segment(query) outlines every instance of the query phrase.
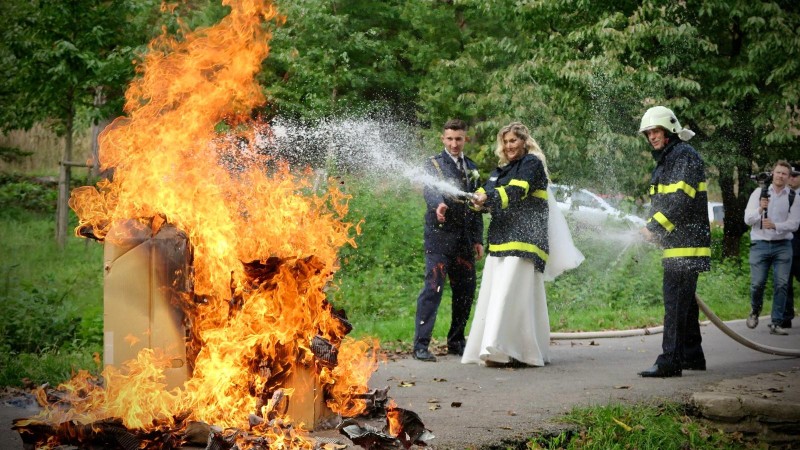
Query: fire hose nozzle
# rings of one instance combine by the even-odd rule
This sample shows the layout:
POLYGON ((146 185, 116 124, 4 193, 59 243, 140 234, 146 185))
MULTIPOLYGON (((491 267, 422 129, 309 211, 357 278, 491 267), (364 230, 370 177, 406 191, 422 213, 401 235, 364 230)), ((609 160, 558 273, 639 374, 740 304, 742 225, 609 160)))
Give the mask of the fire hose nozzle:
POLYGON ((459 198, 466 200, 471 201, 475 200, 477 196, 473 193, 461 193, 457 196, 459 196, 459 198))

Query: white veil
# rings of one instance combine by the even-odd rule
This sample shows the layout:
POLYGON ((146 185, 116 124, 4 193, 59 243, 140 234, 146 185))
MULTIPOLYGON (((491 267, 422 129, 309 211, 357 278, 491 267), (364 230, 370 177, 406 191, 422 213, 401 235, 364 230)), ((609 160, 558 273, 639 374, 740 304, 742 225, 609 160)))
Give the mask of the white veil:
POLYGON ((576 268, 584 261, 585 257, 575 246, 566 219, 556 203, 552 195, 548 191, 548 234, 549 252, 544 273, 544 277, 545 281, 551 281, 566 271, 576 268))

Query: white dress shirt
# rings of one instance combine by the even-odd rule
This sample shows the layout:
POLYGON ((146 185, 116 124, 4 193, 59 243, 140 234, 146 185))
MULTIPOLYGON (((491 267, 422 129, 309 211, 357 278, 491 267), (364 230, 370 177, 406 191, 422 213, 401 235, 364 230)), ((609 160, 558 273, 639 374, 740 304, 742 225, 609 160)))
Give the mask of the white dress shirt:
POLYGON ((746 206, 744 217, 745 224, 751 226, 750 241, 761 240, 773 241, 780 240, 792 240, 793 232, 797 230, 800 225, 800 202, 796 197, 790 213, 788 200, 790 188, 786 186, 777 192, 771 183, 768 189, 770 195, 767 216, 775 225, 775 229, 762 229, 761 224, 764 214, 759 211, 761 188, 756 189, 751 195, 746 206))

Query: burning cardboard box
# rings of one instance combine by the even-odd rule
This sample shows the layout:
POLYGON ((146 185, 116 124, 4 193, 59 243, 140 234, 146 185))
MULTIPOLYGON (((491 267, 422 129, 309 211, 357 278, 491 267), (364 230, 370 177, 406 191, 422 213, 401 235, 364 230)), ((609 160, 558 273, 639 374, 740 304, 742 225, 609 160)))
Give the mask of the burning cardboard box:
POLYGON ((181 387, 191 374, 186 352, 187 333, 184 323, 184 313, 174 300, 178 295, 190 292, 191 249, 186 234, 172 226, 165 225, 155 232, 137 221, 126 221, 113 228, 105 241, 104 254, 104 364, 119 367, 125 362, 134 359, 142 348, 161 349, 170 357, 171 367, 164 371, 168 388, 181 387))
MULTIPOLYGON (((186 314, 181 307, 181 299, 191 298, 193 294, 191 285, 192 257, 191 245, 186 234, 173 226, 164 224, 156 231, 138 221, 126 221, 112 228, 105 241, 104 260, 104 364, 119 368, 127 361, 134 360, 142 349, 160 349, 169 357, 170 365, 165 371, 167 389, 180 388, 192 376, 193 358, 187 345, 191 340, 186 314)), ((282 412, 311 430, 323 425, 336 415, 325 405, 324 392, 313 366, 297 362, 283 381, 281 389, 288 389, 292 394, 286 398, 286 406, 282 412)), ((250 263, 244 265, 255 283, 268 283, 270 277, 283 261, 272 257, 267 264, 250 263)), ((320 337, 315 337, 311 348, 320 364, 336 365, 335 347, 320 337)))

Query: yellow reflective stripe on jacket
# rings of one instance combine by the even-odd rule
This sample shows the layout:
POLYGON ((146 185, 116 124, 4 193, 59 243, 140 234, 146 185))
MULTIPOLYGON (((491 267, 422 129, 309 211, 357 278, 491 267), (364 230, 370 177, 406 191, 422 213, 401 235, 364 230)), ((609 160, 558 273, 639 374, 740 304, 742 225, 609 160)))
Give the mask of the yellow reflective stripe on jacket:
POLYGON ((698 188, 696 189, 687 183, 682 181, 666 185, 660 184, 656 186, 651 186, 650 191, 650 195, 653 195, 657 193, 662 194, 668 194, 683 191, 691 198, 695 198, 698 191, 699 192, 705 192, 707 189, 707 182, 702 182, 698 184, 698 188))
POLYGON ((708 247, 689 247, 687 248, 677 248, 665 249, 663 253, 663 258, 684 257, 711 257, 711 249, 708 247))
POLYGON ((547 200, 548 196, 548 194, 546 190, 535 190, 532 194, 533 197, 542 198, 540 199, 547 200))
POLYGON ((543 261, 547 261, 548 257, 548 254, 535 245, 530 243, 514 241, 508 243, 498 244, 489 244, 489 252, 515 251, 514 250, 529 252, 538 255, 543 261))
POLYGON ((656 212, 652 218, 665 228, 668 232, 672 232, 675 228, 675 226, 664 214, 660 212, 656 212))
POLYGON ((501 209, 505 209, 508 207, 509 199, 504 186, 501 186, 496 188, 496 190, 501 200, 501 209))
MULTIPOLYGON (((529 194, 530 185, 527 181, 515 179, 512 179, 508 185, 510 186, 514 186, 522 188, 524 192, 523 198, 529 194)), ((546 190, 536 190, 529 195, 542 199, 547 201, 548 195, 546 190)))
POLYGON ((475 192, 476 193, 484 193, 486 192, 484 188, 482 187, 478 188, 475 192))
POLYGON ((522 196, 523 198, 528 195, 529 187, 530 187, 528 182, 523 180, 513 179, 507 184, 510 186, 514 186, 522 188, 524 190, 524 194, 522 196))

